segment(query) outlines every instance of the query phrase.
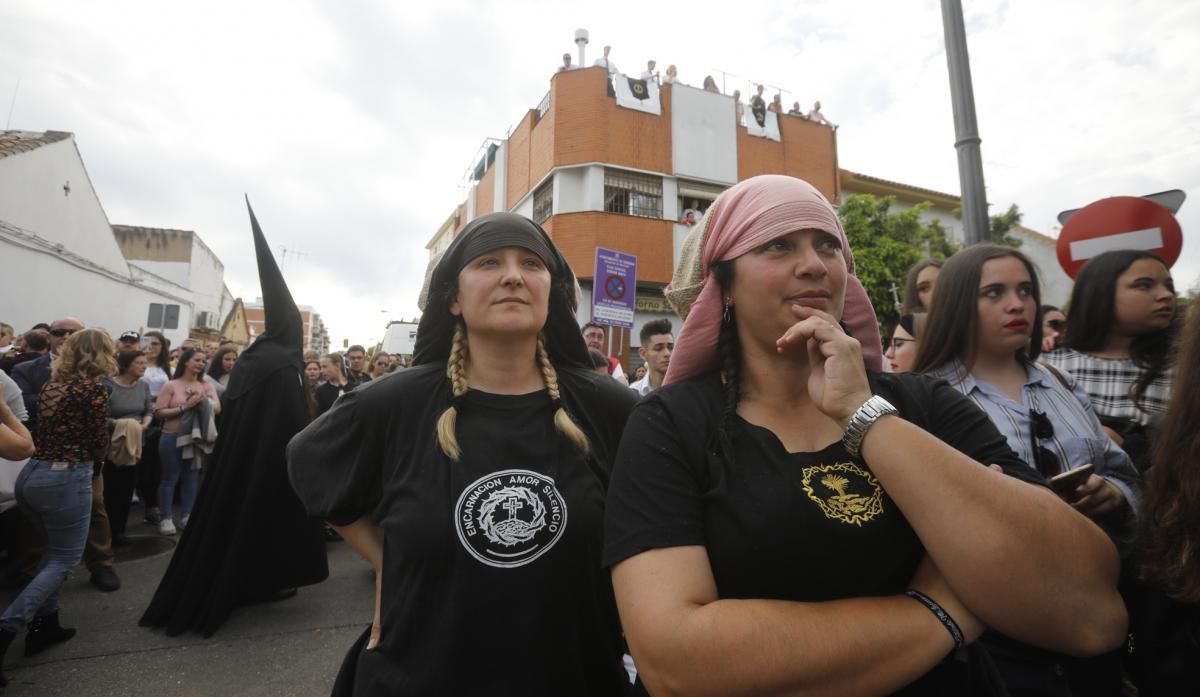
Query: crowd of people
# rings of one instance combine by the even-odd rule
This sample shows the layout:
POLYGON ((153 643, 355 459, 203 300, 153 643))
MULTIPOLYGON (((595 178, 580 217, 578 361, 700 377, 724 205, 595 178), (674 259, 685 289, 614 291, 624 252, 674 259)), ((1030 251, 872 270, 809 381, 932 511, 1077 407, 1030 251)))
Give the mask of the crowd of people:
MULTIPOLYGON (((884 341, 836 212, 819 192, 799 179, 770 174, 741 181, 698 212, 665 296, 682 323, 659 317, 639 327, 636 370, 614 355, 605 325, 579 322, 575 273, 545 230, 521 215, 494 212, 471 221, 430 268, 412 362, 360 347, 300 361, 310 414, 298 417, 287 453, 287 472, 299 505, 362 555, 376 574, 375 613, 336 675, 334 694, 779 694, 1028 695, 1177 695, 1200 685, 1200 434, 1200 397, 1187 388, 1200 376, 1200 314, 1184 320, 1168 267, 1150 252, 1109 250, 1087 262, 1064 308, 1044 306, 1036 267, 1016 248, 980 244, 912 268, 901 316, 884 341), (480 650, 481 637, 504 638, 503 651, 480 650), (471 670, 452 669, 470 655, 471 670)), ((0 645, 27 629, 26 651, 40 651, 73 635, 58 622, 57 590, 68 570, 109 534, 122 537, 133 490, 167 522, 187 526, 210 426, 223 432, 221 378, 241 374, 237 354, 186 348, 174 359, 162 336, 120 336, 141 350, 120 350, 104 332, 62 319, 24 337, 22 358, 0 414, 0 457, 30 458, 15 483, 21 511, 45 536, 38 548, 9 547, 14 560, 39 549, 38 573, 0 618, 0 645), (45 376, 35 390, 28 378, 37 364, 45 376), (153 475, 144 473, 149 450, 158 452, 153 475)), ((103 582, 104 552, 88 565, 103 582)))
MULTIPOLYGON (((821 110, 821 101, 815 101, 811 109, 807 111, 801 109, 799 101, 795 101, 790 109, 785 112, 782 101, 782 91, 776 93, 769 104, 764 97, 765 85, 758 83, 754 85, 755 93, 750 99, 749 104, 752 114, 760 125, 764 124, 765 112, 770 111, 811 121, 836 128, 834 124, 827 119, 821 110)), ((656 60, 648 60, 645 69, 638 74, 639 79, 662 84, 688 84, 680 79, 676 64, 669 64, 665 71, 658 71, 656 60)), ((611 82, 620 72, 614 61, 610 58, 612 47, 606 44, 602 50, 602 55, 593 62, 593 67, 602 67, 609 73, 609 94, 614 94, 611 82)), ((731 95, 735 102, 735 114, 737 123, 743 123, 745 106, 741 98, 741 90, 735 90, 731 95)), ((571 71, 585 66, 574 64, 571 53, 564 53, 556 73, 571 71)), ((705 75, 702 80, 702 90, 722 95, 724 93, 712 75, 705 75)))

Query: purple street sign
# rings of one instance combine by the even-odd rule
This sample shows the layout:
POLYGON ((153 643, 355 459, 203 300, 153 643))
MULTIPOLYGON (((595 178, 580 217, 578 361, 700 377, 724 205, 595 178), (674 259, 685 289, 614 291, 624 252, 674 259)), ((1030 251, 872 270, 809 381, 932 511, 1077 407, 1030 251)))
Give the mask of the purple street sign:
POLYGON ((601 324, 629 328, 634 327, 634 319, 636 288, 636 272, 637 260, 636 256, 598 247, 596 248, 595 271, 593 279, 592 321, 601 324))

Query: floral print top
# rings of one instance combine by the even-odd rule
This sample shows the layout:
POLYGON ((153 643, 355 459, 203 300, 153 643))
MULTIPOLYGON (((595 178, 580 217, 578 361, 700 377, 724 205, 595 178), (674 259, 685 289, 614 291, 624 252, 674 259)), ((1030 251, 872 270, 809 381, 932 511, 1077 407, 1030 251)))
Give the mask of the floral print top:
POLYGON ((37 402, 38 417, 34 439, 36 447, 35 459, 56 462, 88 462, 94 460, 97 452, 107 448, 109 441, 107 415, 109 392, 100 380, 79 378, 63 381, 50 380, 41 389, 37 402))

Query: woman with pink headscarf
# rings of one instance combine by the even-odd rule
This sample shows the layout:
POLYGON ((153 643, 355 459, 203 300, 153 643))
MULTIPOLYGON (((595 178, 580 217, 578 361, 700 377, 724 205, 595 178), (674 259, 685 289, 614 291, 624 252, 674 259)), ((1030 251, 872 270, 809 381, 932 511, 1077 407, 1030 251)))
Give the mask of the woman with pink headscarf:
POLYGON ((853 271, 853 259, 834 209, 816 189, 798 179, 770 174, 741 182, 721 195, 690 234, 667 297, 685 321, 663 386, 638 404, 626 425, 607 499, 604 563, 611 568, 621 618, 643 689, 654 695, 746 694, 1002 695, 995 671, 975 639, 989 626, 1039 646, 1077 654, 1099 653, 1121 642, 1127 619, 1116 586, 1117 554, 1102 532, 1060 501, 1033 470, 1018 460, 982 411, 944 383, 918 375, 878 374, 880 345, 873 310, 853 271))

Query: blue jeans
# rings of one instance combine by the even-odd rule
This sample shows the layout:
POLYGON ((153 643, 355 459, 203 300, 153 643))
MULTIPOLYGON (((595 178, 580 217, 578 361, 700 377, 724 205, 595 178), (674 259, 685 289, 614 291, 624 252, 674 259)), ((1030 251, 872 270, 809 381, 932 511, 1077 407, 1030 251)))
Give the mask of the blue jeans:
POLYGON ((0 629, 12 632, 21 632, 32 619, 58 612, 58 593, 72 568, 80 561, 88 535, 92 505, 92 485, 93 463, 87 462, 54 465, 48 461, 32 459, 23 468, 15 484, 16 499, 30 521, 44 531, 46 544, 37 575, 13 601, 0 617, 0 629))
POLYGON ((199 485, 200 470, 191 468, 192 460, 182 460, 177 445, 178 433, 163 432, 159 444, 159 451, 162 475, 159 491, 159 502, 163 520, 171 520, 174 495, 177 482, 181 485, 181 517, 189 517, 196 499, 199 485))

